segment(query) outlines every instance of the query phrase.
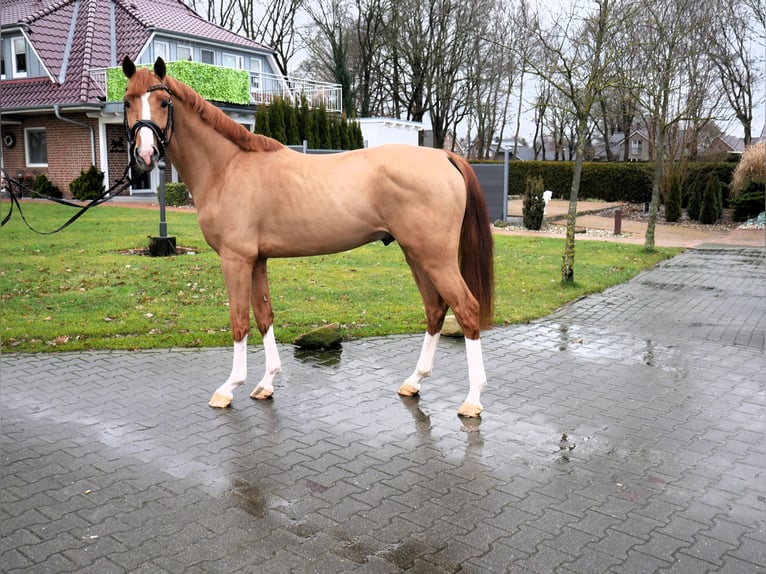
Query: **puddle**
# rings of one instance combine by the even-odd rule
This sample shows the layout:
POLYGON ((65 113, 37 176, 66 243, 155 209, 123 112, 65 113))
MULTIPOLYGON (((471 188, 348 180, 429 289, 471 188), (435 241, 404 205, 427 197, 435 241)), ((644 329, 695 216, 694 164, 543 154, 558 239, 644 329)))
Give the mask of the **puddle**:
POLYGON ((234 488, 233 492, 241 501, 241 507, 249 514, 256 517, 261 518, 265 517, 268 513, 269 509, 265 498, 260 489, 255 485, 246 481, 235 479, 233 484, 234 488))
POLYGON ((342 348, 338 347, 339 348, 314 350, 315 349, 304 349, 296 348, 294 352, 295 359, 301 363, 318 368, 330 367, 337 365, 341 362, 342 354, 342 348))

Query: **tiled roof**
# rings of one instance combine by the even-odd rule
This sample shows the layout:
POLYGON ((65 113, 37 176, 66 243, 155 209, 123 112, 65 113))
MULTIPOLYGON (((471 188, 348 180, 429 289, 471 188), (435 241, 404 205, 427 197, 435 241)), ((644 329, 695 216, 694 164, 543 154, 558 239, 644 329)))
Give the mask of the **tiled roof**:
POLYGON ((251 49, 271 51, 266 47, 205 20, 179 0, 46 0, 38 1, 0 0, 0 24, 4 28, 20 26, 51 77, 3 81, 0 90, 0 105, 6 110, 63 104, 98 104, 100 93, 90 75, 90 70, 117 65, 126 54, 136 60, 154 32, 169 32, 211 41, 218 44, 225 43, 251 49), (111 31, 111 6, 114 6, 115 38, 115 53, 113 58, 111 31), (66 48, 71 33, 71 47, 66 48))

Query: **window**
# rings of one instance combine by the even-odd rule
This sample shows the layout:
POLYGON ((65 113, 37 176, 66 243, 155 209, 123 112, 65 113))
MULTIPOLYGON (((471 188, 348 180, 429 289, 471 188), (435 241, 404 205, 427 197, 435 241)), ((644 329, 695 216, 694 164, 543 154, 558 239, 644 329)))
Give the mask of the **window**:
POLYGON ((28 167, 44 167, 48 165, 46 134, 45 128, 28 128, 24 130, 25 136, 25 149, 26 163, 28 167))
POLYGON ((27 73, 27 66, 26 43, 25 39, 22 37, 18 37, 12 39, 13 65, 13 77, 26 77, 27 73))
POLYGON ((261 81, 262 63, 260 59, 254 58, 250 58, 250 84, 251 92, 260 92, 261 88, 261 81))
POLYGON ((177 55, 177 61, 193 61, 193 50, 191 46, 185 45, 181 45, 179 44, 176 49, 177 55))
POLYGON ((3 49, 2 50, 2 45, 0 42, 0 79, 6 79, 6 70, 5 53, 3 49))
POLYGON ((244 57, 240 55, 236 55, 224 53, 222 57, 223 66, 225 67, 237 69, 244 69, 244 57))
POLYGON ((632 139, 631 142, 631 154, 635 156, 641 156, 642 154, 643 141, 640 139, 632 139))
POLYGON ((215 63, 215 53, 213 50, 201 49, 200 54, 201 61, 202 63, 214 65, 215 63))
POLYGON ((155 41, 154 44, 155 59, 158 58, 162 58, 165 62, 170 61, 170 54, 169 45, 167 42, 155 41))

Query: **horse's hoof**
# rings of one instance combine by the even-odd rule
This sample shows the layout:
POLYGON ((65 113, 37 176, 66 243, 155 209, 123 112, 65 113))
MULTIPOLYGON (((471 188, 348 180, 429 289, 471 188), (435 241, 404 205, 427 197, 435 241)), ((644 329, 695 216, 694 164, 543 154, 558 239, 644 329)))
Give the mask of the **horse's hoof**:
POLYGON ((419 389, 405 382, 399 387, 398 393, 400 396, 411 397, 419 394, 419 389))
POLYGON ((217 392, 212 396, 209 402, 209 406, 215 408, 225 408, 229 407, 233 399, 233 396, 228 396, 224 394, 217 392))
POLYGON ((479 417, 483 409, 482 405, 465 402, 461 405, 458 411, 458 415, 463 417, 470 418, 474 418, 479 417))
POLYGON ((254 389, 254 390, 250 395, 251 398, 259 400, 265 400, 271 398, 273 394, 273 391, 259 386, 254 389))

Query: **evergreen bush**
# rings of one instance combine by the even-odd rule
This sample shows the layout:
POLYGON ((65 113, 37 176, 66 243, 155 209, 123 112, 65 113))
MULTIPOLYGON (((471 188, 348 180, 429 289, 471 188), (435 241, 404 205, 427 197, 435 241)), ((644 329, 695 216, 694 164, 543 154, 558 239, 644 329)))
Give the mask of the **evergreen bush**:
POLYGON ((719 220, 720 215, 719 211, 721 188, 720 183, 717 177, 711 177, 706 185, 702 200, 699 216, 700 223, 705 224, 712 224, 719 220))
POLYGON ((97 169, 93 164, 87 171, 82 171, 79 177, 69 183, 70 192, 73 198, 83 201, 95 199, 101 196, 105 190, 103 181, 104 177, 104 173, 97 169))
POLYGON ((690 219, 695 220, 699 220, 700 213, 702 202, 702 193, 699 189, 695 187, 689 192, 687 206, 687 214, 690 219))
POLYGON ((63 194, 59 187, 55 185, 49 180, 45 174, 40 174, 34 181, 33 188, 34 194, 39 196, 57 198, 62 198, 63 194))
POLYGON ((665 220, 669 222, 678 222, 682 215, 681 194, 681 187, 679 179, 675 176, 673 176, 670 181, 667 196, 665 202, 665 220))
POLYGON ((732 217, 733 221, 745 221, 750 218, 755 217, 764 211, 764 206, 766 202, 766 189, 762 182, 749 182, 745 188, 741 190, 737 196, 731 200, 731 207, 733 208, 732 217))
POLYGON ((523 221, 524 227, 530 230, 538 230, 542 227, 545 204, 543 196, 544 190, 544 186, 542 177, 528 177, 526 181, 526 188, 523 201, 523 221))
POLYGON ((166 183, 165 188, 165 204, 169 206, 173 206, 177 207, 192 204, 191 197, 185 184, 172 182, 173 183, 166 183))

